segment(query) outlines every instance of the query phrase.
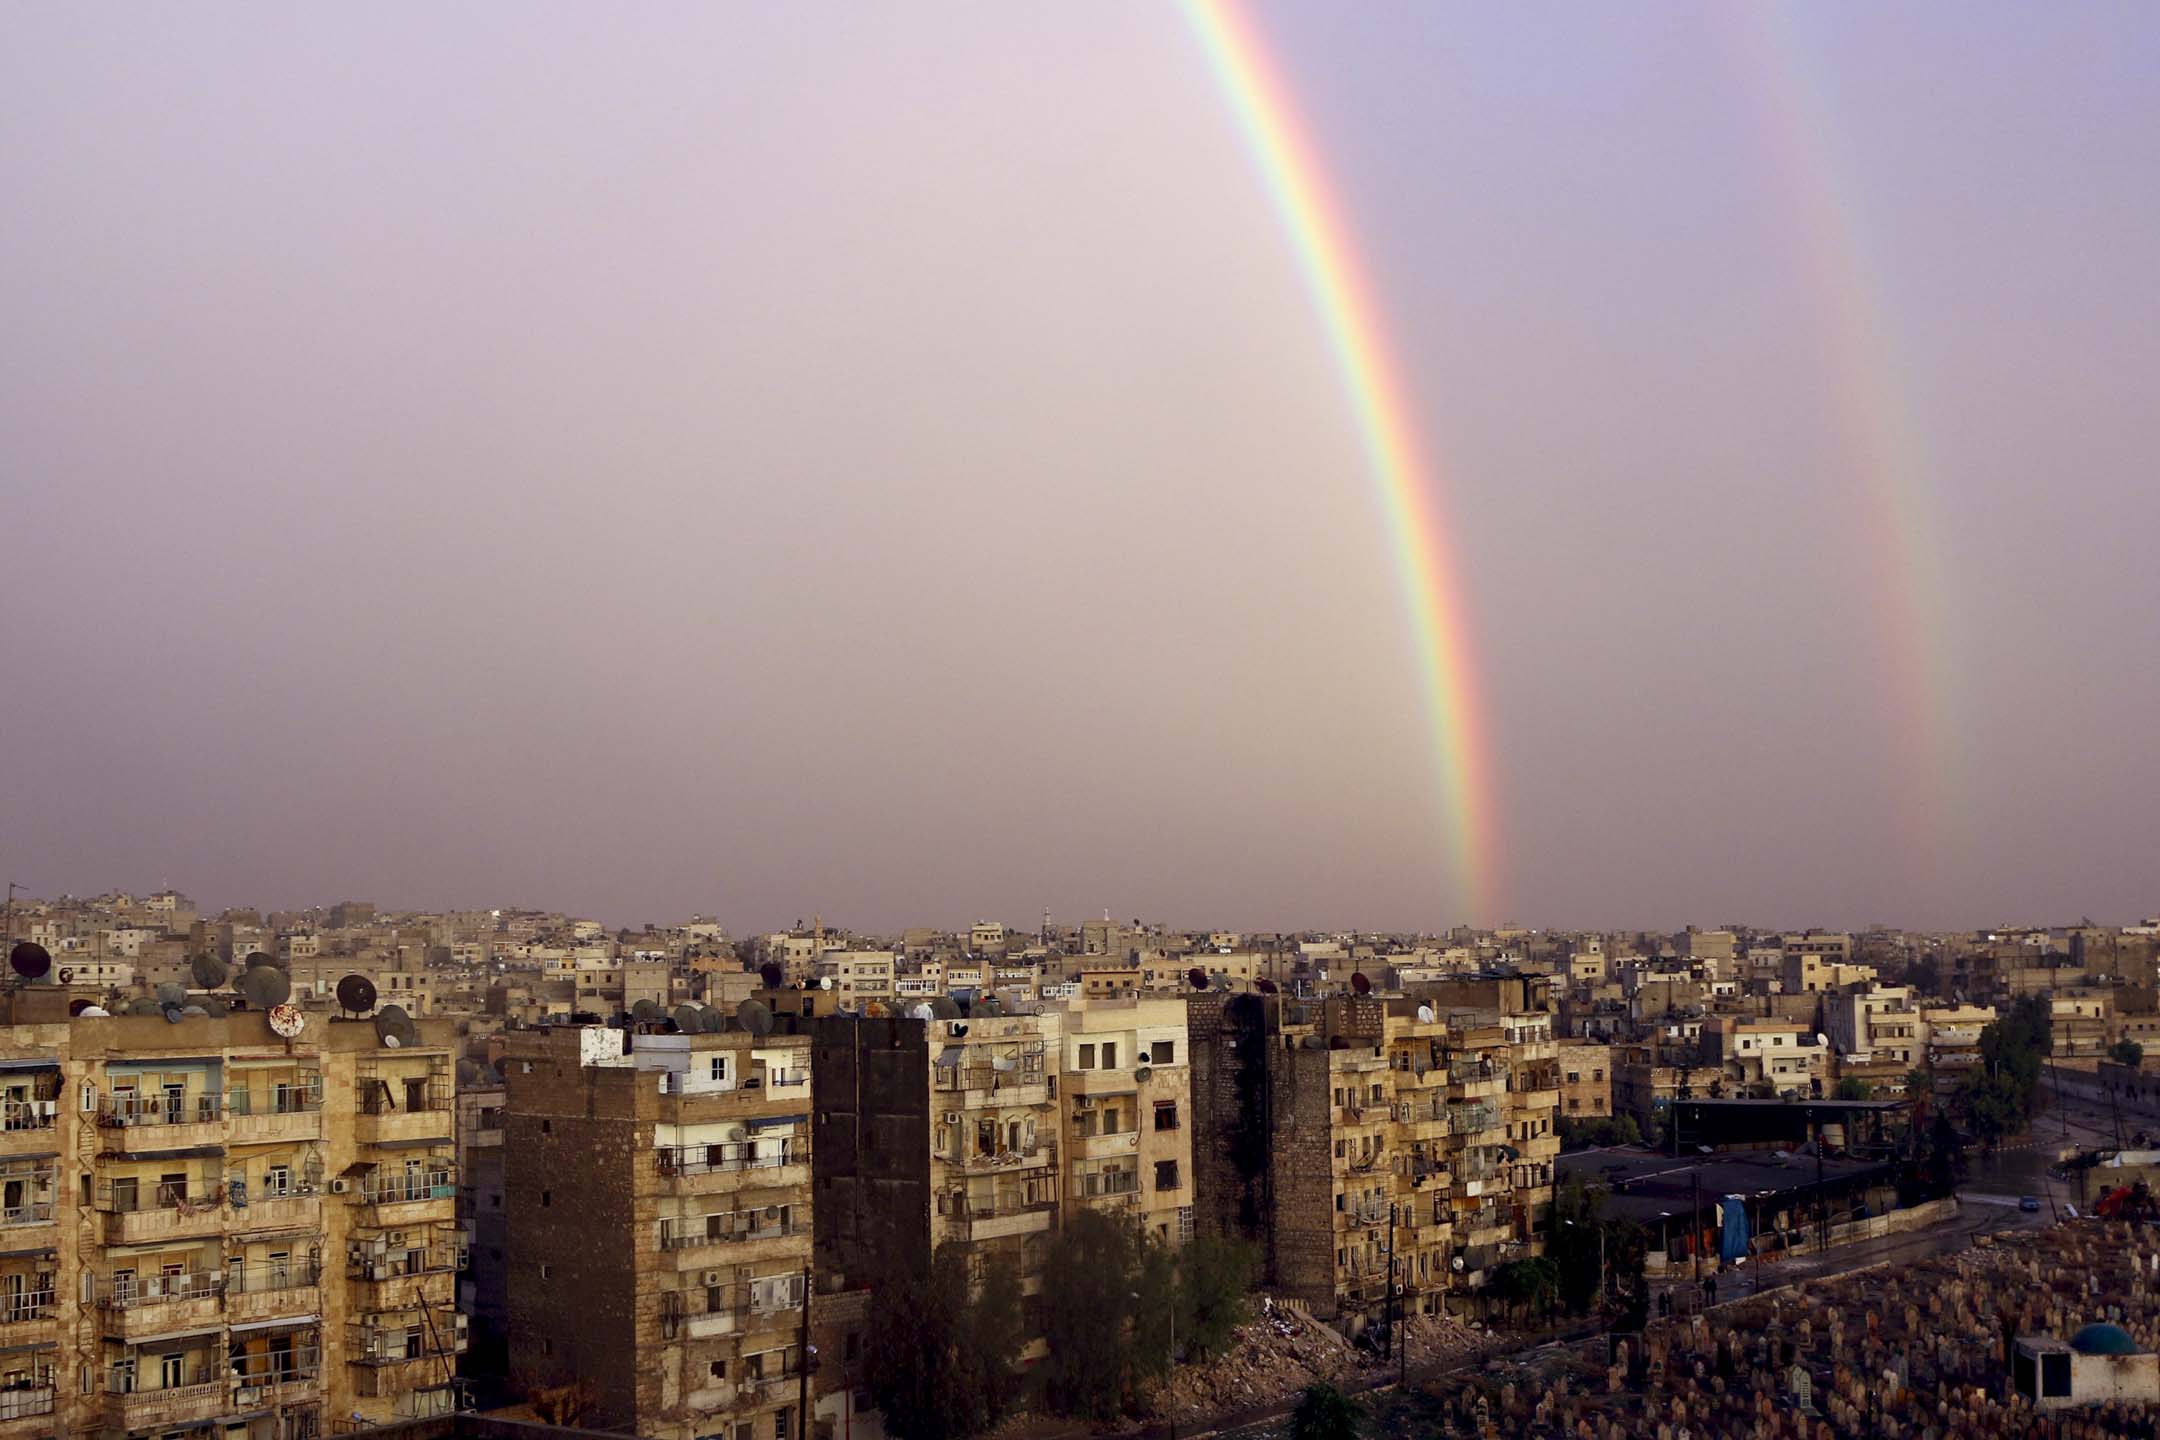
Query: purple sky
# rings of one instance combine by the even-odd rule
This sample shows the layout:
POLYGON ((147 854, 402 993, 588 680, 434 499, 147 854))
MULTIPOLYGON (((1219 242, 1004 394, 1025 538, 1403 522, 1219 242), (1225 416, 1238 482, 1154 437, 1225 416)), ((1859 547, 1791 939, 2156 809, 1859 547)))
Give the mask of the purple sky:
POLYGON ((811 914, 865 926, 1101 912, 1237 925, 1981 923, 2160 911, 2160 487, 2152 471, 2160 369, 2160 7, 1808 6, 1775 76, 1739 58, 1733 6, 1267 5, 1258 11, 1352 218, 1448 484, 1499 766, 1506 916, 1455 906, 1410 635, 1353 430, 1291 255, 1195 43, 1161 5, 162 7, 15 6, 0 21, 0 663, 0 868, 38 893, 174 882, 208 903, 546 904, 628 923, 704 911, 746 928, 811 914), (1863 358, 1921 444, 1925 509, 1946 561, 1940 646, 1956 728, 1938 780, 1915 780, 1887 641, 1885 552, 1840 402, 1833 306, 1777 145, 1775 80, 1819 97, 1831 124, 1814 134, 1883 346, 1863 358), (1903 800, 1931 784, 1946 804, 1941 844, 1916 854, 1903 800))

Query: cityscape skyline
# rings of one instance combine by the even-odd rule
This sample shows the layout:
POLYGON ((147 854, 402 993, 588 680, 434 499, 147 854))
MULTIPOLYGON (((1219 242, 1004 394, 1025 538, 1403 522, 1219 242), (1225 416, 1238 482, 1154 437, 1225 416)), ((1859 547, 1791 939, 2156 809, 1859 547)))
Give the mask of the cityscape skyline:
POLYGON ((0 175, 21 203, 0 240, 0 432, 12 534, 0 651, 16 689, 0 770, 9 875, 36 889, 170 873, 211 894, 296 900, 342 886, 422 904, 513 893, 624 921, 703 909, 778 920, 838 898, 865 925, 976 912, 1219 916, 1270 927, 1657 926, 1727 917, 1948 928, 1992 917, 2142 916, 2155 870, 2160 573, 2145 380, 2160 362, 2150 76, 2160 21, 2128 4, 2036 22, 2015 5, 1792 11, 1683 4, 1590 17, 1551 9, 1367 11, 1231 6, 1342 244, 1314 269, 1222 74, 1177 12, 915 7, 906 15, 532 11, 511 35, 480 10, 422 16, 26 13, 8 20, 0 175), (1316 274, 1360 281, 1423 466, 1384 494, 1316 274), (1397 551, 1419 534, 1455 556, 1465 662, 1449 686, 1397 551), (1457 707, 1484 729, 1484 765, 1444 757, 1457 707))

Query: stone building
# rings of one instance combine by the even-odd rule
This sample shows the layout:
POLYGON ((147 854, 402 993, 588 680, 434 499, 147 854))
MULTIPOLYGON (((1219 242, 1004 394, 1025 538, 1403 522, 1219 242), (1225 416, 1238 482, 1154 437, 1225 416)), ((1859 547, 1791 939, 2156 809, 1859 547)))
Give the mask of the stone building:
POLYGON ((657 1439, 798 1440, 806 1431, 810 1178, 811 1047, 807 1036, 740 1030, 691 1034, 636 1033, 588 1025, 506 1035, 503 1135, 509 1366, 511 1383, 524 1389, 580 1382, 591 1390, 593 1424, 657 1439))
POLYGON ((1064 1192, 1072 1203, 1132 1217, 1155 1238, 1174 1244, 1189 1238, 1193 1227, 1189 1059, 1185 1004, 1176 999, 1082 994, 1065 1005, 1058 1100, 1066 1160, 1064 1192))
POLYGON ((0 1047, 0 1193, 0 1432, 235 1440, 306 1440, 336 1423, 385 1423, 454 1409, 453 1367, 465 1338, 451 1289, 455 1267, 447 1025, 421 1025, 405 1047, 386 1049, 369 1023, 307 1019, 296 1037, 274 1035, 260 1012, 183 1016, 67 1016, 58 990, 15 994, 0 1047))
POLYGON ((1479 1288, 1499 1264, 1539 1252, 1551 1201, 1559 1099, 1557 1063, 1541 984, 1514 977, 1442 982, 1405 997, 1338 997, 1310 1005, 1273 996, 1202 993, 1189 997, 1197 1225, 1204 1231, 1242 1236, 1260 1245, 1266 1281, 1326 1316, 1357 1323, 1379 1316, 1394 1295, 1416 1310, 1438 1309, 1448 1294, 1479 1288))

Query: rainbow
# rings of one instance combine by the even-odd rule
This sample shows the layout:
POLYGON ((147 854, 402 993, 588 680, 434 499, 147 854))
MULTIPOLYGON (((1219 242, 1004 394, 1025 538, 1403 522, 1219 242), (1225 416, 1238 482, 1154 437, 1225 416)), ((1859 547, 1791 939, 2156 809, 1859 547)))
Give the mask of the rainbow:
POLYGON ((1821 318, 1824 362, 1833 378, 1844 442, 1860 469, 1869 515, 1859 532, 1872 547, 1882 589, 1881 620, 1901 782, 1894 788, 1916 873, 1940 872, 1951 861, 1958 831, 1954 803, 1959 769, 1950 590, 1929 483, 1933 468, 1899 364, 1900 348, 1888 324, 1887 288, 1867 263, 1860 203, 1833 163, 1841 148, 1819 85, 1811 83, 1807 53, 1782 4, 1735 3, 1712 8, 1726 13, 1744 87, 1758 102, 1760 132, 1777 172, 1773 189, 1786 200, 1821 318))
POLYGON ((1229 0, 1185 0, 1184 10, 1218 80, 1291 242, 1332 351, 1389 524, 1395 568, 1410 613, 1438 768, 1442 809, 1455 866, 1457 895, 1472 920, 1493 920, 1498 864, 1491 761, 1486 748, 1470 632, 1430 458, 1424 453, 1367 277, 1362 273, 1343 211, 1326 185, 1309 137, 1253 26, 1229 0))

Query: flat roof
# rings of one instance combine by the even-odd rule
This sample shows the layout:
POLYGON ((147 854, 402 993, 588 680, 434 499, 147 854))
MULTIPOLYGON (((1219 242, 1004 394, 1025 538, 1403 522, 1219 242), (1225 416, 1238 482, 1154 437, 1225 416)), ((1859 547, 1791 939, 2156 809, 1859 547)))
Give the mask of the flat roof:
POLYGON ((1821 1185, 1840 1186, 1892 1171, 1892 1164, 1833 1157, 1817 1158, 1789 1150, 1759 1149, 1677 1157, 1638 1147, 1606 1147, 1560 1155, 1555 1163, 1558 1178, 1603 1186, 1606 1192, 1602 1206, 1604 1213, 1626 1219, 1652 1222, 1664 1214, 1685 1215, 1699 1202, 1707 1209, 1728 1195, 1792 1194, 1821 1185))

